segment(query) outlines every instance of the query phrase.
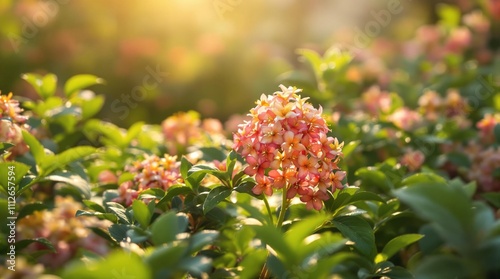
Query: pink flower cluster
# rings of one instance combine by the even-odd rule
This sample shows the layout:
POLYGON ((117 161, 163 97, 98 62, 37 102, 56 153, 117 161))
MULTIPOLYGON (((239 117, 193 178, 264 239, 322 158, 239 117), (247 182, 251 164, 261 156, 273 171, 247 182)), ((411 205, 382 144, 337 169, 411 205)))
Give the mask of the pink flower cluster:
POLYGON ((134 181, 127 181, 121 184, 118 189, 119 197, 115 198, 113 201, 121 203, 129 207, 141 192, 148 189, 155 188, 166 190, 173 185, 180 183, 182 180, 180 173, 180 163, 177 159, 177 156, 170 156, 166 154, 161 158, 155 155, 151 156, 146 156, 144 160, 135 162, 130 166, 128 166, 124 169, 134 175, 134 181))
POLYGON ((481 141, 486 144, 490 144, 494 142, 495 141, 494 130, 495 126, 500 123, 500 113, 495 113, 497 114, 486 114, 483 119, 479 121, 476 125, 476 126, 479 130, 480 136, 481 141))
POLYGON ((274 189, 286 188, 288 200, 299 194, 301 200, 306 203, 307 208, 319 210, 323 207, 323 201, 328 199, 327 189, 343 188, 342 181, 346 175, 344 171, 340 171, 337 164, 342 154, 343 143, 339 143, 337 139, 326 135, 329 131, 326 121, 322 116, 322 109, 316 109, 304 98, 297 94, 300 90, 280 85, 281 91, 276 92, 272 95, 262 95, 255 108, 250 110, 251 120, 244 123, 234 135, 234 149, 245 158, 248 165, 245 169, 245 173, 255 177, 257 183, 252 190, 256 194, 272 195, 274 189))
POLYGON ((220 142, 225 140, 226 136, 224 135, 223 126, 219 120, 210 118, 202 121, 200 119, 200 115, 194 111, 187 112, 181 112, 169 117, 162 122, 162 129, 166 142, 166 144, 170 154, 175 154, 184 153, 187 147, 204 142, 204 141, 211 140, 215 142, 220 142))
POLYGON ((419 170, 425 161, 425 154, 418 150, 407 150, 400 160, 400 163, 405 166, 411 171, 413 172, 419 170))
POLYGON ((446 98, 442 98, 436 91, 428 91, 423 94, 418 101, 420 111, 428 121, 432 121, 433 122, 439 119, 440 117, 452 119, 462 128, 467 128, 471 125, 467 118, 470 108, 465 98, 461 96, 458 90, 454 89, 449 89, 446 94, 446 98))
POLYGON ((483 192, 493 192, 491 191, 500 192, 500 180, 496 173, 500 167, 500 150, 498 147, 477 145, 479 144, 471 143, 466 148, 468 152, 467 153, 472 163, 471 168, 465 171, 466 177, 471 181, 477 181, 478 185, 483 192))
MULTIPOLYGON (((17 222, 18 239, 47 238, 56 249, 56 253, 52 253, 44 254, 38 261, 48 267, 56 268, 62 266, 75 257, 81 248, 103 256, 108 253, 109 249, 106 240, 93 233, 89 228, 94 227, 106 228, 110 225, 108 221, 102 221, 95 218, 83 216, 79 217, 75 217, 77 210, 82 209, 81 204, 68 197, 55 196, 55 208, 51 210, 36 211, 17 222)), ((47 249, 43 244, 35 243, 27 247, 28 252, 35 253, 47 249)))

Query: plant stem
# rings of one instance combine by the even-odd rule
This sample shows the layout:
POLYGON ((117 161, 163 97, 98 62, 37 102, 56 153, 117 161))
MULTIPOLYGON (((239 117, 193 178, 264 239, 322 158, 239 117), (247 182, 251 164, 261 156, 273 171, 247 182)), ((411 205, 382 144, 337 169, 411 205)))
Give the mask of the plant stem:
POLYGON ((272 214, 270 206, 266 196, 264 194, 264 199, 263 199, 266 206, 267 212, 270 219, 271 224, 275 223, 274 222, 274 219, 272 214))
POLYGON ((282 204, 280 212, 276 226, 277 228, 281 228, 282 224, 284 220, 285 215, 288 205, 289 201, 287 198, 287 193, 288 185, 285 185, 285 187, 283 187, 282 196, 282 204))

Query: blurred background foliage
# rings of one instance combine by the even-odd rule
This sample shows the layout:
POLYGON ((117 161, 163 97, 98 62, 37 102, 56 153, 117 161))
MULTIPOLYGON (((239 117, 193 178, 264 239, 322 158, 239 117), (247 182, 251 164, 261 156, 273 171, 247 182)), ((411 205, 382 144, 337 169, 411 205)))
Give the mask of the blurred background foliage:
MULTIPOLYGON (((373 12, 388 4, 388 0, 315 1, 285 0, 268 1, 216 0, 164 0, 130 1, 26 0, 0 0, 0 89, 5 93, 12 91, 17 95, 36 98, 32 88, 20 77, 23 73, 32 72, 43 74, 50 72, 65 80, 78 73, 88 73, 102 77, 106 82, 105 86, 98 85, 92 88, 96 93, 105 95, 106 101, 100 117, 123 126, 129 126, 136 121, 143 120, 150 123, 158 123, 174 112, 193 109, 199 111, 203 117, 212 117, 227 120, 230 115, 247 111, 262 92, 273 92, 280 81, 280 74, 298 68, 307 69, 308 65, 299 61, 296 49, 307 48, 322 53, 332 45, 342 41, 350 46, 345 34, 356 34, 356 28, 363 28, 364 24, 373 17, 373 12), (146 93, 135 99, 129 97, 134 90, 142 90, 146 93)), ((417 26, 435 21, 435 1, 402 1, 403 12, 393 16, 389 25, 381 30, 380 36, 388 36, 392 39, 406 39, 414 35, 417 26)), ((472 1, 457 0, 448 2, 457 4, 465 11, 473 7, 472 1)))

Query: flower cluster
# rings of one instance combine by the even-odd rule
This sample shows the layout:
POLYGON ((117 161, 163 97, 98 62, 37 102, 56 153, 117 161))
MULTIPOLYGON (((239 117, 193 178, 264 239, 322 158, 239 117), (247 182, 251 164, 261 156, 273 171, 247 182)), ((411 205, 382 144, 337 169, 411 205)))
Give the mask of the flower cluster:
MULTIPOLYGON (((55 208, 51 211, 46 210, 40 211, 36 211, 29 215, 18 221, 17 225, 18 233, 17 238, 22 239, 45 238, 51 242, 56 250, 56 253, 50 253, 43 255, 38 261, 48 267, 54 268, 62 266, 70 260, 74 258, 80 247, 100 255, 104 255, 108 253, 109 249, 105 240, 92 232, 89 227, 99 227, 104 228, 110 225, 107 221, 101 221, 95 218, 87 217, 83 216, 79 217, 75 217, 77 210, 82 209, 82 205, 69 197, 55 196, 55 208)), ((38 243, 34 243, 26 248, 33 253, 46 249, 44 245, 38 243)))
POLYGON ((500 179, 497 174, 498 170, 500 167, 500 149, 497 147, 485 146, 475 143, 471 143, 466 147, 468 156, 471 161, 471 167, 466 171, 464 171, 466 178, 472 181, 476 181, 481 191, 486 192, 494 191, 496 192, 500 191, 500 179))
POLYGON ((400 158, 400 163, 405 166, 411 171, 416 171, 420 169, 423 164, 425 160, 425 156, 421 151, 417 150, 409 150, 400 158))
POLYGON ((135 199, 139 196, 140 192, 148 189, 155 188, 166 190, 173 185, 180 183, 182 179, 180 173, 180 163, 177 159, 177 156, 170 156, 166 154, 161 158, 155 155, 147 156, 144 160, 134 162, 132 165, 125 168, 126 171, 131 173, 135 176, 133 181, 127 181, 121 184, 118 189, 119 197, 115 198, 113 201, 121 203, 129 207, 135 199))
POLYGON ((19 101, 12 99, 12 92, 7 95, 0 95, 0 142, 5 142, 10 143, 15 145, 10 151, 14 156, 16 155, 25 153, 28 149, 26 145, 23 140, 21 131, 26 125, 25 123, 28 118, 20 114, 23 110, 19 107, 19 101))
POLYGON ((223 130, 223 126, 219 120, 215 119, 205 119, 201 122, 199 113, 193 111, 181 112, 169 117, 162 122, 162 128, 168 150, 170 154, 175 154, 184 153, 189 146, 202 143, 207 140, 211 140, 215 142, 220 142, 225 140, 225 136, 223 130))
POLYGON ((495 138, 494 133, 494 129, 496 125, 500 124, 500 113, 495 113, 497 114, 486 114, 483 119, 476 124, 476 126, 479 130, 480 135, 480 139, 483 143, 488 144, 490 144, 494 142, 495 138))
POLYGON ((442 98, 436 91, 427 91, 418 99, 419 109, 425 118, 425 119, 431 122, 436 122, 440 117, 452 120, 459 126, 464 129, 470 127, 470 122, 467 118, 468 113, 470 112, 470 108, 465 98, 461 96, 458 90, 454 89, 449 89, 446 94, 446 98, 442 98))
POLYGON ((301 90, 296 90, 291 87, 287 88, 281 84, 281 91, 276 92, 272 95, 262 95, 255 108, 250 110, 251 120, 244 123, 234 135, 234 149, 244 157, 248 165, 245 169, 245 173, 255 177, 257 183, 252 190, 256 194, 272 195, 274 189, 284 188, 287 192, 287 198, 290 199, 299 194, 302 201, 306 203, 308 209, 320 210, 323 206, 322 201, 328 200, 327 189, 333 190, 344 187, 341 182, 345 176, 345 172, 339 170, 337 164, 342 154, 343 143, 339 143, 337 139, 326 135, 329 131, 326 122, 322 116, 322 109, 316 109, 304 98, 297 94, 301 90))

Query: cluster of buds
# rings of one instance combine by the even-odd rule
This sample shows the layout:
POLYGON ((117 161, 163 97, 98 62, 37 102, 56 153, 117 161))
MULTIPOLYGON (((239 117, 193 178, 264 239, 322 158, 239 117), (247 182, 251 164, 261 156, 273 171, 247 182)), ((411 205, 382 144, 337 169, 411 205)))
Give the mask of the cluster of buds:
POLYGON ((307 208, 319 210, 323 207, 323 201, 328 199, 327 188, 334 192, 336 188, 343 188, 342 181, 345 176, 345 172, 340 170, 337 164, 342 154, 343 143, 339 143, 337 139, 326 135, 329 131, 326 121, 322 116, 322 109, 316 109, 304 98, 297 94, 300 90, 280 85, 281 91, 276 92, 272 95, 262 95, 255 108, 250 110, 251 119, 240 126, 239 130, 234 134, 234 149, 242 155, 248 164, 244 171, 247 175, 254 176, 257 183, 253 189, 253 193, 271 196, 274 190, 284 188, 287 194, 286 198, 290 199, 298 195, 302 201, 306 203, 307 208))
MULTIPOLYGON (((51 210, 36 211, 29 215, 18 221, 17 225, 18 233, 17 238, 22 239, 47 238, 54 246, 57 252, 45 254, 37 261, 48 267, 54 268, 62 266, 75 257, 81 248, 100 255, 106 255, 109 251, 106 241, 92 232, 89 228, 96 227, 105 228, 110 225, 108 221, 98 220, 95 218, 83 216, 79 217, 75 217, 77 210, 82 209, 81 204, 69 197, 55 196, 55 208, 51 210)), ((34 253, 47 249, 43 244, 35 243, 27 247, 28 251, 34 253)))
POLYGON ((121 203, 129 207, 141 192, 148 189, 157 188, 165 190, 165 191, 173 185, 180 183, 182 180, 180 173, 180 163, 177 159, 177 156, 170 156, 166 154, 161 158, 155 155, 147 156, 144 160, 135 162, 130 166, 128 166, 124 169, 134 175, 134 180, 121 183, 118 189, 119 197, 115 198, 113 201, 121 203))
POLYGON ((24 143, 22 135, 22 129, 26 124, 27 117, 21 115, 22 111, 17 100, 12 99, 12 92, 7 95, 0 95, 0 142, 4 142, 13 144, 14 146, 10 151, 14 156, 16 155, 25 153, 28 149, 27 145, 24 143))

